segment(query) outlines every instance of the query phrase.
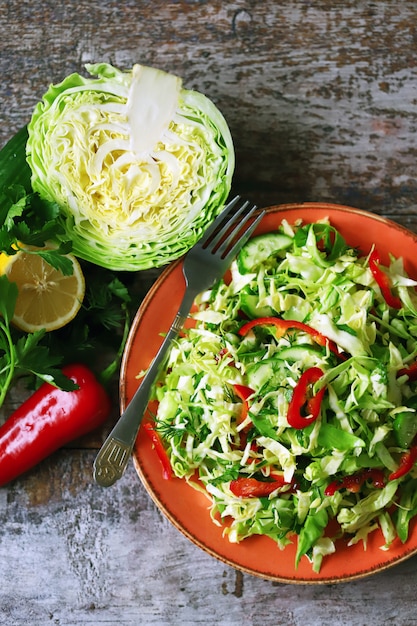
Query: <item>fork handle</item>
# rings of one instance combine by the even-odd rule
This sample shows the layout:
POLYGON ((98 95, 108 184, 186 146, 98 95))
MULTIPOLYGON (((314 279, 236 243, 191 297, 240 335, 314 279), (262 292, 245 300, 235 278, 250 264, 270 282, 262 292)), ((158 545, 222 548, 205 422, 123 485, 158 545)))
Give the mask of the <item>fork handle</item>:
POLYGON ((141 383, 130 402, 105 441, 94 462, 93 471, 94 480, 101 486, 108 487, 114 484, 124 473, 133 449, 140 425, 149 400, 152 386, 159 373, 160 368, 172 341, 180 332, 191 309, 196 292, 187 287, 178 311, 167 334, 141 383))

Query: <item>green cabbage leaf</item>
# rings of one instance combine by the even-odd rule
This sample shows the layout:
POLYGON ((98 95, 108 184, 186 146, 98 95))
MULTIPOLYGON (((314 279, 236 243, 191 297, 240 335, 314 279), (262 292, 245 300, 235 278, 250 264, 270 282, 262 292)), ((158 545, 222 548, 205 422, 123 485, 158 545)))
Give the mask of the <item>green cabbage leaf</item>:
POLYGON ((61 210, 59 219, 64 227, 65 237, 72 239, 74 255, 109 269, 130 271, 162 266, 185 253, 199 238, 224 205, 230 190, 235 161, 232 139, 226 121, 212 101, 199 92, 184 89, 180 78, 157 69, 139 65, 126 72, 105 63, 86 65, 89 78, 73 72, 59 84, 51 85, 34 110, 28 127, 27 160, 31 169, 31 185, 46 200, 56 202, 61 210))

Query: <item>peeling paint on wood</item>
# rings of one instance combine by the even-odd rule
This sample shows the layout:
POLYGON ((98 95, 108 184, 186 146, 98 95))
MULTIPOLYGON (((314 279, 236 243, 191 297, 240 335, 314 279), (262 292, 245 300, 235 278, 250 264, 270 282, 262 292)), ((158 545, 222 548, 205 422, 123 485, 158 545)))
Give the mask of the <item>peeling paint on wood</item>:
MULTIPOLYGON (((30 119, 31 110, 51 83, 59 81, 88 62, 109 61, 124 69, 136 62, 156 66, 181 75, 186 87, 201 90, 219 106, 231 128, 236 148, 237 163, 233 189, 263 206, 300 201, 327 201, 354 206, 387 216, 417 232, 417 4, 412 1, 325 1, 187 0, 73 0, 63 3, 48 0, 0 3, 0 71, 2 77, 0 107, 0 146, 30 119)), ((371 578, 342 585, 298 586, 275 584, 238 572, 202 552, 174 529, 155 507, 130 466, 124 478, 111 489, 103 491, 92 482, 92 462, 108 426, 58 452, 12 484, 0 490, 0 624, 21 626, 110 624, 131 625, 200 624, 313 626, 337 622, 342 625, 363 626, 370 624, 407 626, 416 623, 415 583, 417 575, 416 557, 371 578)), ((25 394, 21 389, 10 395, 2 416, 11 412, 25 394)), ((152 284, 156 273, 142 273, 142 296, 152 284)))

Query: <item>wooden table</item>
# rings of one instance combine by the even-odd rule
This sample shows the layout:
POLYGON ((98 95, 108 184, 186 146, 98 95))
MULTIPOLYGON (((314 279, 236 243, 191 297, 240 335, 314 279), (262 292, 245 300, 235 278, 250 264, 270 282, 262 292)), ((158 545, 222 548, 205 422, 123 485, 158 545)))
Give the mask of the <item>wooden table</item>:
MULTIPOLYGON (((417 4, 412 1, 342 1, 204 0, 167 2, 163 0, 20 0, 0 3, 0 145, 29 120, 33 108, 51 82, 58 82, 88 62, 107 61, 126 69, 136 62, 156 66, 182 76, 186 86, 203 92, 219 106, 228 121, 235 143, 237 159, 234 190, 258 202, 260 206, 301 201, 326 201, 350 205, 387 216, 417 231, 417 4)), ((93 483, 90 468, 107 428, 60 451, 33 470, 0 491, 0 623, 6 625, 183 625, 212 624, 310 626, 337 623, 347 625, 393 624, 403 626, 417 623, 416 608, 417 557, 367 579, 334 585, 289 585, 270 582, 239 572, 210 557, 182 536, 156 509, 131 467, 113 488, 104 491, 93 483)), ((148 272, 141 277, 143 295, 156 275, 148 272)), ((19 394, 12 394, 3 412, 7 414, 19 401, 19 394)))

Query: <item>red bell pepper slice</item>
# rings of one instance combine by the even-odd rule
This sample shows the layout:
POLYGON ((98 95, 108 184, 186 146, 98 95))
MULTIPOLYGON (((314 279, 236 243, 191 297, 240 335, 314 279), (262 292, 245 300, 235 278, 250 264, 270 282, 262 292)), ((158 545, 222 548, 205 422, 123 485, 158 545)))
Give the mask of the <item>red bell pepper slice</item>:
POLYGON ((412 446, 409 450, 405 452, 401 455, 398 469, 389 475, 389 480, 394 480, 402 477, 408 473, 412 469, 414 465, 417 460, 417 446, 412 446))
POLYGON ((154 425, 148 421, 143 423, 143 427, 145 431, 149 437, 154 447, 156 453, 161 463, 162 467, 162 472, 163 478, 167 480, 171 479, 173 475, 171 463, 167 453, 161 439, 159 435, 156 431, 154 425))
POLYGON ((302 374, 293 392, 288 411, 287 420, 290 426, 296 429, 301 429, 311 424, 318 418, 325 389, 325 386, 321 389, 313 396, 309 396, 309 388, 323 376, 323 371, 317 367, 311 367, 302 374), (307 414, 305 417, 303 414, 303 408, 307 414))
POLYGON ((381 290, 381 292, 386 302, 390 307, 398 309, 402 308, 402 303, 400 299, 392 294, 391 287, 388 275, 380 268, 380 257, 378 251, 374 248, 369 257, 369 266, 374 278, 381 290))
POLYGON ((397 372, 397 376, 407 375, 410 381, 414 381, 417 380, 417 361, 416 361, 409 366, 404 368, 402 368, 397 372))
POLYGON ((383 488, 385 485, 384 475, 382 470, 375 468, 369 468, 364 470, 343 478, 343 479, 330 482, 323 493, 327 496, 331 496, 341 489, 345 489, 353 493, 358 493, 365 481, 370 480, 376 488, 383 488))
POLYGON ((283 476, 277 475, 271 475, 272 481, 268 482, 258 480, 252 477, 240 477, 231 481, 230 486, 231 491, 235 496, 244 498, 257 497, 265 497, 269 495, 278 488, 288 484, 284 480, 283 476))
POLYGON ((239 335, 244 336, 253 328, 260 325, 273 325, 277 330, 278 337, 282 337, 288 330, 295 329, 301 330, 310 334, 314 341, 321 346, 327 347, 340 358, 345 358, 339 350, 336 344, 327 337, 312 327, 304 323, 294 320, 287 320, 280 318, 270 316, 272 317, 263 317, 254 319, 247 322, 239 329, 239 335))
POLYGON ((239 423, 244 422, 247 417, 249 410, 248 398, 255 392, 249 387, 244 385, 234 384, 233 387, 235 392, 242 401, 242 408, 238 422, 239 423))
MULTIPOLYGON (((249 406, 248 399, 254 392, 250 387, 244 385, 234 384, 233 387, 235 392, 242 401, 242 407, 241 412, 237 421, 237 424, 242 424, 246 419, 248 415, 249 410, 249 406)), ((244 449, 247 443, 247 436, 249 431, 252 426, 252 421, 250 421, 239 434, 240 443, 239 448, 244 449)))

